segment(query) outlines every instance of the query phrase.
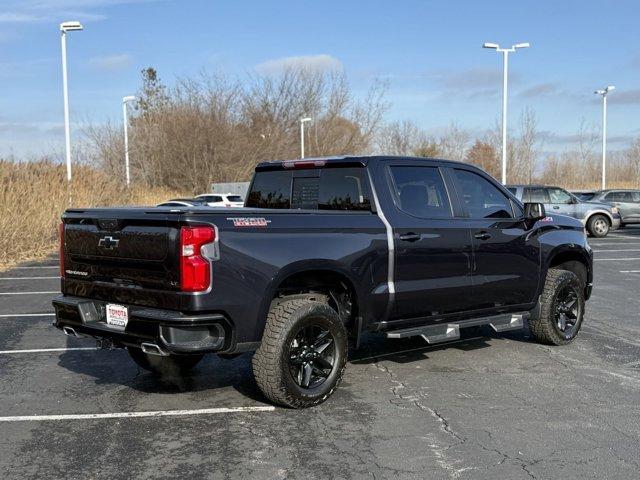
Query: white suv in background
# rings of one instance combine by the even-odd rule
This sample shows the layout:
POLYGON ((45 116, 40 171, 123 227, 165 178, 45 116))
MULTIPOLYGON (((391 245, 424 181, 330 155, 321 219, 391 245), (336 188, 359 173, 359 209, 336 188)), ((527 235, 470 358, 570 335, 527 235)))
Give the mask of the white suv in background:
POLYGON ((196 198, 204 200, 209 206, 218 207, 244 207, 244 201, 241 196, 236 194, 227 193, 225 194, 202 194, 197 196, 196 198))

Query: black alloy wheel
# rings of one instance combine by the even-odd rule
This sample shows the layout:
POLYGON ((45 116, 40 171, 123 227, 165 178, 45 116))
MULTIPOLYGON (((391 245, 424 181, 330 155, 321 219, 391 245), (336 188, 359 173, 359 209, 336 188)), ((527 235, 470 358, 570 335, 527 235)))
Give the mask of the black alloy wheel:
POLYGON ((329 376, 334 369, 335 347, 335 339, 329 330, 317 325, 308 325, 299 330, 289 345, 289 369, 293 379, 300 388, 307 389, 312 389, 321 385, 329 376))

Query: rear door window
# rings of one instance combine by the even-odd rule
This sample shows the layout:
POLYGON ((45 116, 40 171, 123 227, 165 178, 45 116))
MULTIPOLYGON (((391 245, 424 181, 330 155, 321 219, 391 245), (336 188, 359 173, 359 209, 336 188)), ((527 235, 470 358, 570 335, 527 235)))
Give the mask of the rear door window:
POLYGON ((616 201, 624 203, 629 203, 633 202, 633 197, 631 192, 618 192, 616 196, 616 201))
POLYGON ((524 189, 523 202, 536 203, 551 203, 547 192, 545 188, 533 187, 529 187, 524 189))
POLYGON ((424 166, 392 166, 390 169, 392 181, 392 188, 397 206, 401 210, 413 216, 421 218, 453 218, 450 199, 442 177, 438 168, 424 166))

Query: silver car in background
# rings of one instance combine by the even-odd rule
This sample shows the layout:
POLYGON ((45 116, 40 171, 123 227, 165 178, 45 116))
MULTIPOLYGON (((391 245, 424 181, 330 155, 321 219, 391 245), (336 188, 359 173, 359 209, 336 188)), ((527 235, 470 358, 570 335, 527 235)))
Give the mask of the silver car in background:
POLYGON ((626 189, 608 189, 596 192, 590 201, 595 201, 612 205, 618 209, 621 217, 621 227, 631 224, 640 224, 640 190, 626 189))
POLYGON ((594 201, 582 201, 564 189, 555 186, 533 185, 508 185, 507 187, 517 198, 523 202, 543 203, 548 213, 561 214, 575 218, 581 221, 590 235, 594 237, 604 237, 612 230, 619 229, 621 222, 621 218, 618 208, 607 203, 594 201))

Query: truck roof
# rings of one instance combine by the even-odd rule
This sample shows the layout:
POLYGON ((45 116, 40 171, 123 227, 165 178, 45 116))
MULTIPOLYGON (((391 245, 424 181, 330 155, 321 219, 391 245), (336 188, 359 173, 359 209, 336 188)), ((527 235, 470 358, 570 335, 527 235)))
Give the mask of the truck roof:
POLYGON ((308 168, 314 168, 343 166, 366 167, 370 161, 385 160, 426 160, 438 162, 445 164, 463 164, 468 165, 463 162, 434 158, 406 156, 374 155, 360 155, 356 156, 346 155, 343 156, 309 157, 302 159, 280 160, 274 160, 261 162, 256 166, 255 171, 275 170, 305 166, 308 168))

